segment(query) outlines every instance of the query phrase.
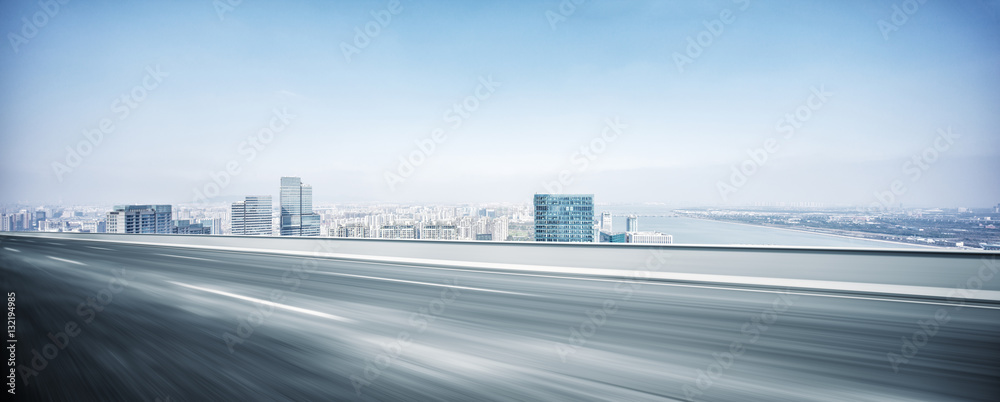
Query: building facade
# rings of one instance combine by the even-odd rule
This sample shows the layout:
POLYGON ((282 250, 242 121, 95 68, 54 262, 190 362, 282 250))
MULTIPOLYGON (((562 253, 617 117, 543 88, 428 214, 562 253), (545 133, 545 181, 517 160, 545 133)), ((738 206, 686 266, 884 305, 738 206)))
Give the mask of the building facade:
POLYGON ((0 214, 0 231, 17 231, 17 218, 16 214, 0 214))
POLYGON ((302 184, 300 177, 282 177, 280 191, 280 236, 320 236, 320 216, 312 211, 312 186, 302 184))
POLYGON ((655 232, 627 232, 627 242, 634 244, 673 244, 673 239, 672 235, 655 232))
POLYGON ((233 235, 271 236, 272 232, 272 196, 247 196, 244 201, 238 201, 233 203, 231 207, 231 231, 233 235))
POLYGON ((211 228, 204 226, 200 223, 194 223, 190 220, 174 220, 172 230, 174 234, 191 235, 211 235, 211 228))
POLYGON ((626 232, 610 233, 612 232, 603 232, 602 235, 606 235, 606 242, 615 243, 628 243, 628 237, 626 232))
POLYGON ((398 225, 383 225, 379 230, 379 238, 388 239, 416 239, 418 233, 415 225, 398 225))
POLYGON ((219 235, 223 234, 222 222, 222 218, 212 218, 210 219, 203 219, 197 220, 201 225, 210 229, 210 234, 215 235, 219 235))
POLYGON ((337 227, 332 236, 336 237, 351 238, 367 238, 371 237, 371 231, 367 225, 361 224, 350 224, 337 227))
POLYGON ((509 220, 505 217, 501 217, 493 220, 493 229, 491 235, 491 240, 498 241, 506 241, 509 235, 509 220))
POLYGON ((600 228, 601 231, 611 232, 613 229, 612 227, 613 223, 613 219, 611 213, 606 211, 601 213, 600 228))
POLYGON ((106 221, 100 220, 94 220, 82 222, 81 228, 81 232, 96 233, 104 233, 107 231, 106 226, 106 221))
POLYGON ((637 232, 638 230, 638 219, 636 215, 631 215, 627 217, 626 224, 626 232, 637 232))
POLYGON ((620 243, 641 244, 673 244, 673 239, 672 235, 665 234, 658 232, 606 232, 602 231, 600 235, 601 237, 600 242, 620 243))
POLYGON ((534 223, 535 241, 542 242, 594 242, 594 225, 593 194, 534 194, 534 223))
MULTIPOLYGON (((36 230, 44 231, 40 225, 41 222, 45 222, 47 218, 46 212, 41 210, 36 210, 34 214, 34 219, 32 220, 33 224, 33 228, 36 230)), ((45 230, 49 230, 48 229, 47 225, 45 230)))
POLYGON ((114 210, 107 213, 106 222, 107 233, 153 234, 169 234, 173 232, 172 215, 172 205, 119 205, 114 207, 114 210))
POLYGON ((453 240, 457 239, 457 231, 455 226, 451 225, 427 225, 422 228, 420 232, 420 238, 423 239, 449 240, 453 240))

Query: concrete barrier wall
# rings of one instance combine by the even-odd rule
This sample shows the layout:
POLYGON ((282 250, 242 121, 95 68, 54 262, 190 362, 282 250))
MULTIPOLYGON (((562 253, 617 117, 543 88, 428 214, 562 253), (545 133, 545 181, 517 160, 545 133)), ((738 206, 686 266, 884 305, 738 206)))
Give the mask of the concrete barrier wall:
POLYGON ((1000 290, 1000 275, 997 271, 997 252, 898 249, 890 250, 793 247, 634 245, 587 243, 549 243, 408 240, 233 236, 92 234, 87 233, 6 232, 0 235, 98 241, 133 242, 163 246, 212 248, 223 250, 287 253, 308 256, 394 262, 405 259, 407 263, 448 264, 486 263, 497 269, 507 269, 500 264, 570 268, 614 276, 629 276, 633 271, 649 269, 654 272, 699 274, 825 281, 833 281, 948 288, 981 286, 985 290, 1000 290))

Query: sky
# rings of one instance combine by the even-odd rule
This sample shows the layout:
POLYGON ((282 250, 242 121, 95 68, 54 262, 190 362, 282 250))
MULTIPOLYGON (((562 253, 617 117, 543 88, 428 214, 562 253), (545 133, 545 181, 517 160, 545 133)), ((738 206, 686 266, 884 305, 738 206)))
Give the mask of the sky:
POLYGON ((4 1, 0 7, 0 29, 6 39, 0 53, 0 202, 85 204, 168 203, 235 200, 246 195, 278 193, 280 176, 298 176, 313 187, 315 202, 529 202, 537 192, 593 193, 597 202, 661 202, 686 206, 751 204, 761 202, 816 202, 825 204, 984 207, 1000 204, 1000 1, 630 1, 336 1, 55 1, 4 1))

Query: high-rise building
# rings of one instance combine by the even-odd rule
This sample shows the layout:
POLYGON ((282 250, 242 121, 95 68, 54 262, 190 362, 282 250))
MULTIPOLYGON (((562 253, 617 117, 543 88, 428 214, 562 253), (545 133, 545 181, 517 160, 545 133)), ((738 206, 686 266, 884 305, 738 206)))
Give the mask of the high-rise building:
POLYGON ((534 194, 534 221, 535 241, 544 242, 593 242, 594 238, 593 226, 594 222, 593 199, 593 194, 534 194))
POLYGON ((272 235, 272 196, 246 196, 245 200, 232 203, 231 210, 231 231, 233 235, 245 235, 268 236, 272 235))
POLYGON ((612 227, 613 221, 612 216, 610 212, 605 211, 601 213, 600 230, 610 232, 613 230, 612 227))
POLYGON ((26 210, 22 209, 17 215, 16 224, 16 230, 22 231, 26 231, 31 230, 31 221, 32 215, 26 210))
POLYGON ((507 217, 501 217, 493 220, 493 229, 491 235, 491 239, 495 241, 506 241, 508 237, 509 229, 509 222, 507 217))
POLYGON ((282 177, 280 191, 280 236, 320 236, 320 216, 312 211, 312 186, 302 184, 300 177, 282 177))
POLYGON ((0 231, 17 231, 16 218, 16 214, 0 214, 0 231))
POLYGON ((638 220, 636 215, 630 215, 627 217, 626 224, 626 232, 637 232, 638 230, 638 220))
POLYGON ((39 223, 42 222, 46 221, 46 212, 42 210, 36 210, 34 214, 33 223, 33 228, 37 230, 43 230, 39 228, 39 223))
POLYGON ((134 234, 143 233, 169 234, 173 232, 172 217, 172 205, 119 205, 114 207, 113 211, 107 213, 107 233, 130 233, 134 234))

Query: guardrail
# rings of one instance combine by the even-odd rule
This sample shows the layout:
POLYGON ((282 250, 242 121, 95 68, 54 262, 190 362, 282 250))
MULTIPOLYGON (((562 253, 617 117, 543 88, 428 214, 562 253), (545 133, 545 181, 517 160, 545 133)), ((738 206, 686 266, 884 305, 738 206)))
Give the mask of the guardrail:
POLYGON ((706 283, 728 283, 750 286, 809 288, 865 293, 871 292, 941 298, 954 297, 956 290, 977 288, 977 299, 1000 301, 1000 280, 992 280, 998 272, 997 252, 945 250, 824 248, 806 247, 684 245, 630 245, 599 243, 552 243, 369 239, 306 237, 288 237, 66 233, 44 232, 0 232, 0 236, 112 242, 244 252, 276 253, 303 256, 404 264, 486 269, 553 272, 565 274, 628 277, 640 274, 652 279, 706 283))

